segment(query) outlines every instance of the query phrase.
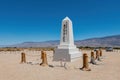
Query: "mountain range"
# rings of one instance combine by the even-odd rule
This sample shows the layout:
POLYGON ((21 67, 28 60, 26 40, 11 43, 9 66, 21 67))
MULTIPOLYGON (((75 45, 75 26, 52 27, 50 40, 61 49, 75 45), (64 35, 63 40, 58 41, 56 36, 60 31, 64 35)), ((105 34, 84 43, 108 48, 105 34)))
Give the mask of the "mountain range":
MULTIPOLYGON (((115 35, 113 36, 109 36, 97 38, 93 38, 82 40, 76 40, 75 43, 79 48, 79 46, 83 46, 86 47, 84 46, 95 47, 120 47, 120 35, 115 35)), ((55 47, 60 44, 58 43, 61 41, 57 40, 49 40, 51 41, 37 42, 26 42, 18 44, 13 45, 9 45, 5 46, 4 44, 4 46, 0 46, 1 47, 55 47)))

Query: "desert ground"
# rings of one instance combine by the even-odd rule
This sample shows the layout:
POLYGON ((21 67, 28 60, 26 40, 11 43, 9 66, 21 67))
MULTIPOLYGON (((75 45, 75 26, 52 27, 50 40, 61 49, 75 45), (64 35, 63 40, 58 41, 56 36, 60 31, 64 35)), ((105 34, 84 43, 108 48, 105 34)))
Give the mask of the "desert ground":
MULTIPOLYGON (((39 65, 41 62, 42 61, 40 57, 41 55, 41 51, 24 51, 26 54, 26 59, 27 63, 20 63, 21 59, 21 52, 24 52, 22 51, 1 51, 0 54, 0 80, 120 80, 120 51, 108 52, 107 53, 104 49, 103 51, 103 55, 101 59, 101 61, 96 61, 97 63, 97 65, 93 65, 89 63, 89 69, 90 67, 91 71, 83 71, 79 69, 83 66, 83 64, 82 57, 77 60, 73 62, 66 62, 66 66, 62 68, 60 62, 58 62, 52 61, 53 57, 53 51, 46 51, 47 55, 47 59, 49 66, 45 66, 45 67, 39 65)), ((87 53, 89 57, 89 62, 90 60, 90 50, 82 50, 82 53, 87 53)))

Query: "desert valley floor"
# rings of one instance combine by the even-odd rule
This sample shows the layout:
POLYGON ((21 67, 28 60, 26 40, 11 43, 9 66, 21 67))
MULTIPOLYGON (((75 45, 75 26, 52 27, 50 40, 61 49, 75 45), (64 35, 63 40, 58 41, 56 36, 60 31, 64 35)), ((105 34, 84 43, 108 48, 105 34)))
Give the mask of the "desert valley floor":
MULTIPOLYGON (((26 55, 26 57, 27 63, 21 64, 20 65, 21 57, 21 52, 23 51, 5 52, 1 51, 0 54, 0 80, 120 80, 120 52, 109 52, 103 51, 103 56, 101 60, 103 61, 97 61, 97 64, 99 65, 95 65, 89 64, 89 66, 91 69, 91 71, 81 71, 80 68, 81 68, 83 64, 82 63, 82 57, 75 61, 70 63, 66 63, 66 67, 61 67, 60 62, 53 62, 52 60, 53 56, 53 52, 51 51, 47 51, 47 57, 49 66, 44 67, 39 65, 41 62, 40 55, 40 51, 25 51, 26 55)), ((90 52, 92 52, 88 50, 84 50, 81 52, 86 53, 89 55, 89 61, 90 59, 90 52)))

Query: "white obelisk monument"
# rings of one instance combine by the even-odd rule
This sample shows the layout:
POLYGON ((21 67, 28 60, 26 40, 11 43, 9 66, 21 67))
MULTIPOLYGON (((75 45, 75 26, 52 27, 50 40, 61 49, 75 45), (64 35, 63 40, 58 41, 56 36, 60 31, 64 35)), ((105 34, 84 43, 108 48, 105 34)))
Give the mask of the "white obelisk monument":
POLYGON ((80 58, 82 53, 80 52, 78 48, 76 48, 76 46, 74 44, 73 30, 72 26, 72 22, 67 16, 64 20, 63 18, 62 25, 61 34, 60 45, 58 45, 58 46, 55 50, 55 52, 53 56, 53 61, 59 61, 63 60, 69 62, 74 61, 76 59, 80 58))

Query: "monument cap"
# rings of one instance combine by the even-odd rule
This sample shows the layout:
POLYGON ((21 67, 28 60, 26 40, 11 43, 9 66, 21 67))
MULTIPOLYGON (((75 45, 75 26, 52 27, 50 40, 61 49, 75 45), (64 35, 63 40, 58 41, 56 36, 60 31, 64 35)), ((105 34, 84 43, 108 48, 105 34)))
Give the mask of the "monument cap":
POLYGON ((71 21, 69 17, 67 16, 62 20, 65 21, 63 20, 67 20, 71 21))

